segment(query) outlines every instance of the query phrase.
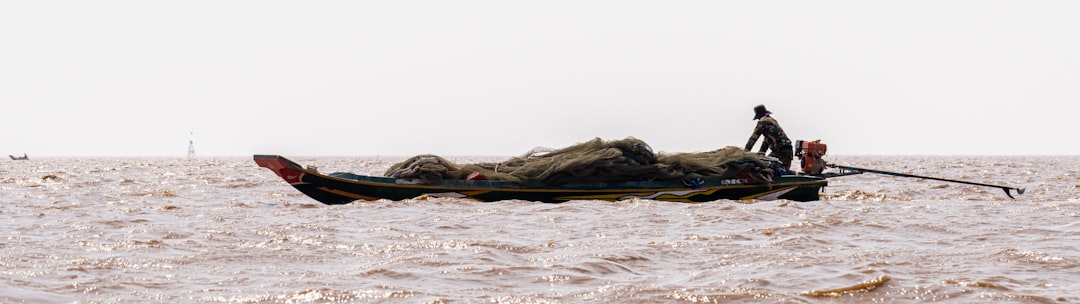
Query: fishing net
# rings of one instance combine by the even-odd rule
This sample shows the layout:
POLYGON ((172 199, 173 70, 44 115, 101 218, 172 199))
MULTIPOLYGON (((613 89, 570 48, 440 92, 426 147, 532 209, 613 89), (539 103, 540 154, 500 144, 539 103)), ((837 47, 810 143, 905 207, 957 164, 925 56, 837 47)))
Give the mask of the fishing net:
POLYGON ((631 137, 624 139, 606 141, 598 138, 559 149, 536 148, 518 157, 495 163, 456 164, 440 156, 427 154, 415 156, 393 165, 384 174, 389 177, 418 178, 427 183, 435 183, 444 179, 479 179, 508 181, 524 185, 559 185, 572 183, 643 181, 684 181, 702 179, 732 178, 741 174, 762 183, 770 182, 771 171, 776 159, 734 147, 727 147, 707 152, 664 154, 657 155, 644 141, 631 137))

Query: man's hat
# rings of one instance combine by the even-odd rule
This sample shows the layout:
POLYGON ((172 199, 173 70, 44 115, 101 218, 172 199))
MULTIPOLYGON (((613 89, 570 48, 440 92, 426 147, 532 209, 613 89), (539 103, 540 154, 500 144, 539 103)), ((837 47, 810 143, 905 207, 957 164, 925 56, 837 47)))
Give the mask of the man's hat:
POLYGON ((757 120, 767 115, 772 114, 772 112, 768 111, 765 107, 764 105, 758 105, 754 107, 755 115, 753 119, 753 120, 757 120))

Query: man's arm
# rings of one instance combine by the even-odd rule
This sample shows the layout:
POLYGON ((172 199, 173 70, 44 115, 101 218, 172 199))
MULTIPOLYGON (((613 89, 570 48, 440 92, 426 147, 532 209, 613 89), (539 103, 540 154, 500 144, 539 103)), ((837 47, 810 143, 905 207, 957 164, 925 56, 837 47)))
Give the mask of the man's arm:
POLYGON ((749 151, 751 151, 753 147, 762 133, 762 125, 760 121, 759 121, 757 125, 755 127, 753 132, 746 145, 745 146, 744 150, 749 151))
POLYGON ((746 145, 744 149, 744 150, 748 151, 752 151, 751 150, 756 143, 756 142, 758 138, 758 134, 755 133, 749 140, 746 145))

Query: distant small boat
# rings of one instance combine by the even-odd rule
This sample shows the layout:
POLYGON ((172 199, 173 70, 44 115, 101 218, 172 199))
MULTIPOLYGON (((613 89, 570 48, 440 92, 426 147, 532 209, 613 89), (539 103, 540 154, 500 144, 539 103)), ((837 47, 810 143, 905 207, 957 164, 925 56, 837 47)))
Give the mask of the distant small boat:
POLYGON ((26 153, 24 153, 24 155, 20 157, 19 156, 9 155, 9 157, 13 160, 28 160, 28 157, 26 153))

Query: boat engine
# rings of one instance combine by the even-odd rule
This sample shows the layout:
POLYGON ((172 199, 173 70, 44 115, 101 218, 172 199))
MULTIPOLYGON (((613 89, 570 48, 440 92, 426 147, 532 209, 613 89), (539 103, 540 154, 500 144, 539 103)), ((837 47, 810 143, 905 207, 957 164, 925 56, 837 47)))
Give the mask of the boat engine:
POLYGON ((824 169, 826 164, 823 158, 826 153, 827 145, 819 141, 821 140, 809 141, 797 140, 795 155, 801 160, 802 170, 803 174, 816 175, 821 175, 824 169))

